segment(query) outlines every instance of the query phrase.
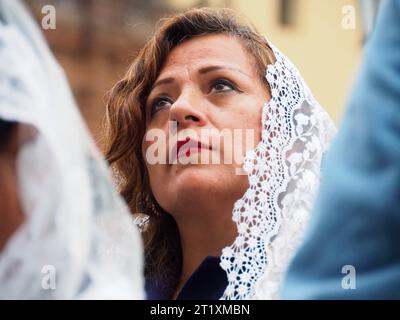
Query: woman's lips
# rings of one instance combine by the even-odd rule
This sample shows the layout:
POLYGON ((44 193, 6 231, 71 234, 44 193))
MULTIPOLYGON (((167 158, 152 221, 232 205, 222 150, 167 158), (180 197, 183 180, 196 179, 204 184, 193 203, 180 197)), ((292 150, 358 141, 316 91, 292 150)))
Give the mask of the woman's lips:
POLYGON ((176 160, 183 156, 189 157, 192 154, 197 153, 201 150, 203 149, 208 150, 212 150, 211 146, 206 145, 208 144, 203 143, 191 138, 187 137, 186 139, 182 140, 178 140, 176 144, 173 149, 173 159, 172 163, 176 163, 175 159, 176 160))

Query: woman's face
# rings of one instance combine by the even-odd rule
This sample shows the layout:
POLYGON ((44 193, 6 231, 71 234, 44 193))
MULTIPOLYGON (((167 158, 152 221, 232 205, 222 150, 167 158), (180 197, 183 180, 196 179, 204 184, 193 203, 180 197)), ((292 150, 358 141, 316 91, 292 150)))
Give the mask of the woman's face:
POLYGON ((230 202, 232 207, 234 201, 241 197, 248 187, 247 176, 238 174, 238 169, 242 167, 242 163, 235 163, 236 154, 244 155, 246 150, 254 148, 260 139, 262 105, 270 99, 267 88, 258 75, 255 60, 242 45, 237 38, 222 34, 216 34, 193 38, 184 42, 173 49, 168 56, 147 100, 146 107, 147 120, 145 137, 143 141, 143 153, 147 163, 151 188, 156 199, 161 206, 176 218, 203 204, 215 207, 219 204, 230 202), (149 152, 157 141, 148 141, 151 132, 162 133, 166 136, 158 141, 158 155, 166 153, 166 163, 154 163, 154 160, 149 161, 149 152), (213 156, 217 161, 212 163, 213 156), (172 129, 175 123, 176 131, 172 129), (226 138, 231 134, 231 140, 226 138))

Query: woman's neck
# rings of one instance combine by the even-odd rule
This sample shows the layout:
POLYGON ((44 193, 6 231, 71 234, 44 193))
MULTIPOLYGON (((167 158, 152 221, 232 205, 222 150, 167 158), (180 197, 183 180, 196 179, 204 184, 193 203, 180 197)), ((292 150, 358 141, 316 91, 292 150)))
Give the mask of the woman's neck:
POLYGON ((191 276, 196 270, 207 256, 220 256, 223 248, 232 244, 237 234, 237 230, 236 226, 232 220, 232 210, 228 208, 229 211, 225 212, 218 211, 215 215, 209 214, 196 215, 199 219, 193 218, 193 215, 187 215, 182 219, 176 219, 180 233, 182 253, 182 273, 176 290, 173 299, 177 297, 179 293, 191 276), (218 217, 221 219, 214 219, 218 217))

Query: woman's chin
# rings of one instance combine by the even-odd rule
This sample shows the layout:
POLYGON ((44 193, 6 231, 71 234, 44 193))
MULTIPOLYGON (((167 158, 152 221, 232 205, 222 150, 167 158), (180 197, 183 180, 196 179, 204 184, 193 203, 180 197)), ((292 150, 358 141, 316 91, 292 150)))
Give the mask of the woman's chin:
POLYGON ((175 176, 170 179, 169 184, 170 190, 174 190, 174 192, 180 199, 187 198, 191 199, 195 198, 199 199, 204 198, 203 200, 210 201, 210 194, 213 197, 226 197, 232 193, 232 189, 236 189, 235 186, 240 185, 239 180, 243 177, 235 176, 230 169, 215 165, 191 165, 187 167, 177 169, 175 176))
POLYGON ((188 164, 190 165, 179 165, 174 172, 172 177, 170 177, 169 183, 171 186, 171 188, 177 188, 182 192, 186 190, 186 192, 193 192, 208 188, 215 186, 218 181, 221 177, 222 172, 217 168, 203 165, 188 164))

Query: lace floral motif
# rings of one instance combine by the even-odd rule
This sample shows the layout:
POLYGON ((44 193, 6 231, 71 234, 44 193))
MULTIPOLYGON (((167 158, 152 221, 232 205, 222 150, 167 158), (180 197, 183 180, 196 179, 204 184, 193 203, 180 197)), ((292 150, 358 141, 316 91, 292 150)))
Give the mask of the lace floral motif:
POLYGON ((232 245, 223 249, 220 266, 227 272, 228 285, 221 299, 268 299, 277 298, 283 274, 295 249, 300 241, 319 183, 321 158, 334 134, 335 129, 327 114, 314 99, 298 71, 286 57, 272 46, 276 59, 275 64, 268 66, 266 77, 271 89, 271 100, 263 106, 262 121, 262 138, 257 147, 245 154, 244 169, 248 175, 249 187, 244 196, 235 203, 233 213, 233 221, 237 224, 238 236, 232 245))

